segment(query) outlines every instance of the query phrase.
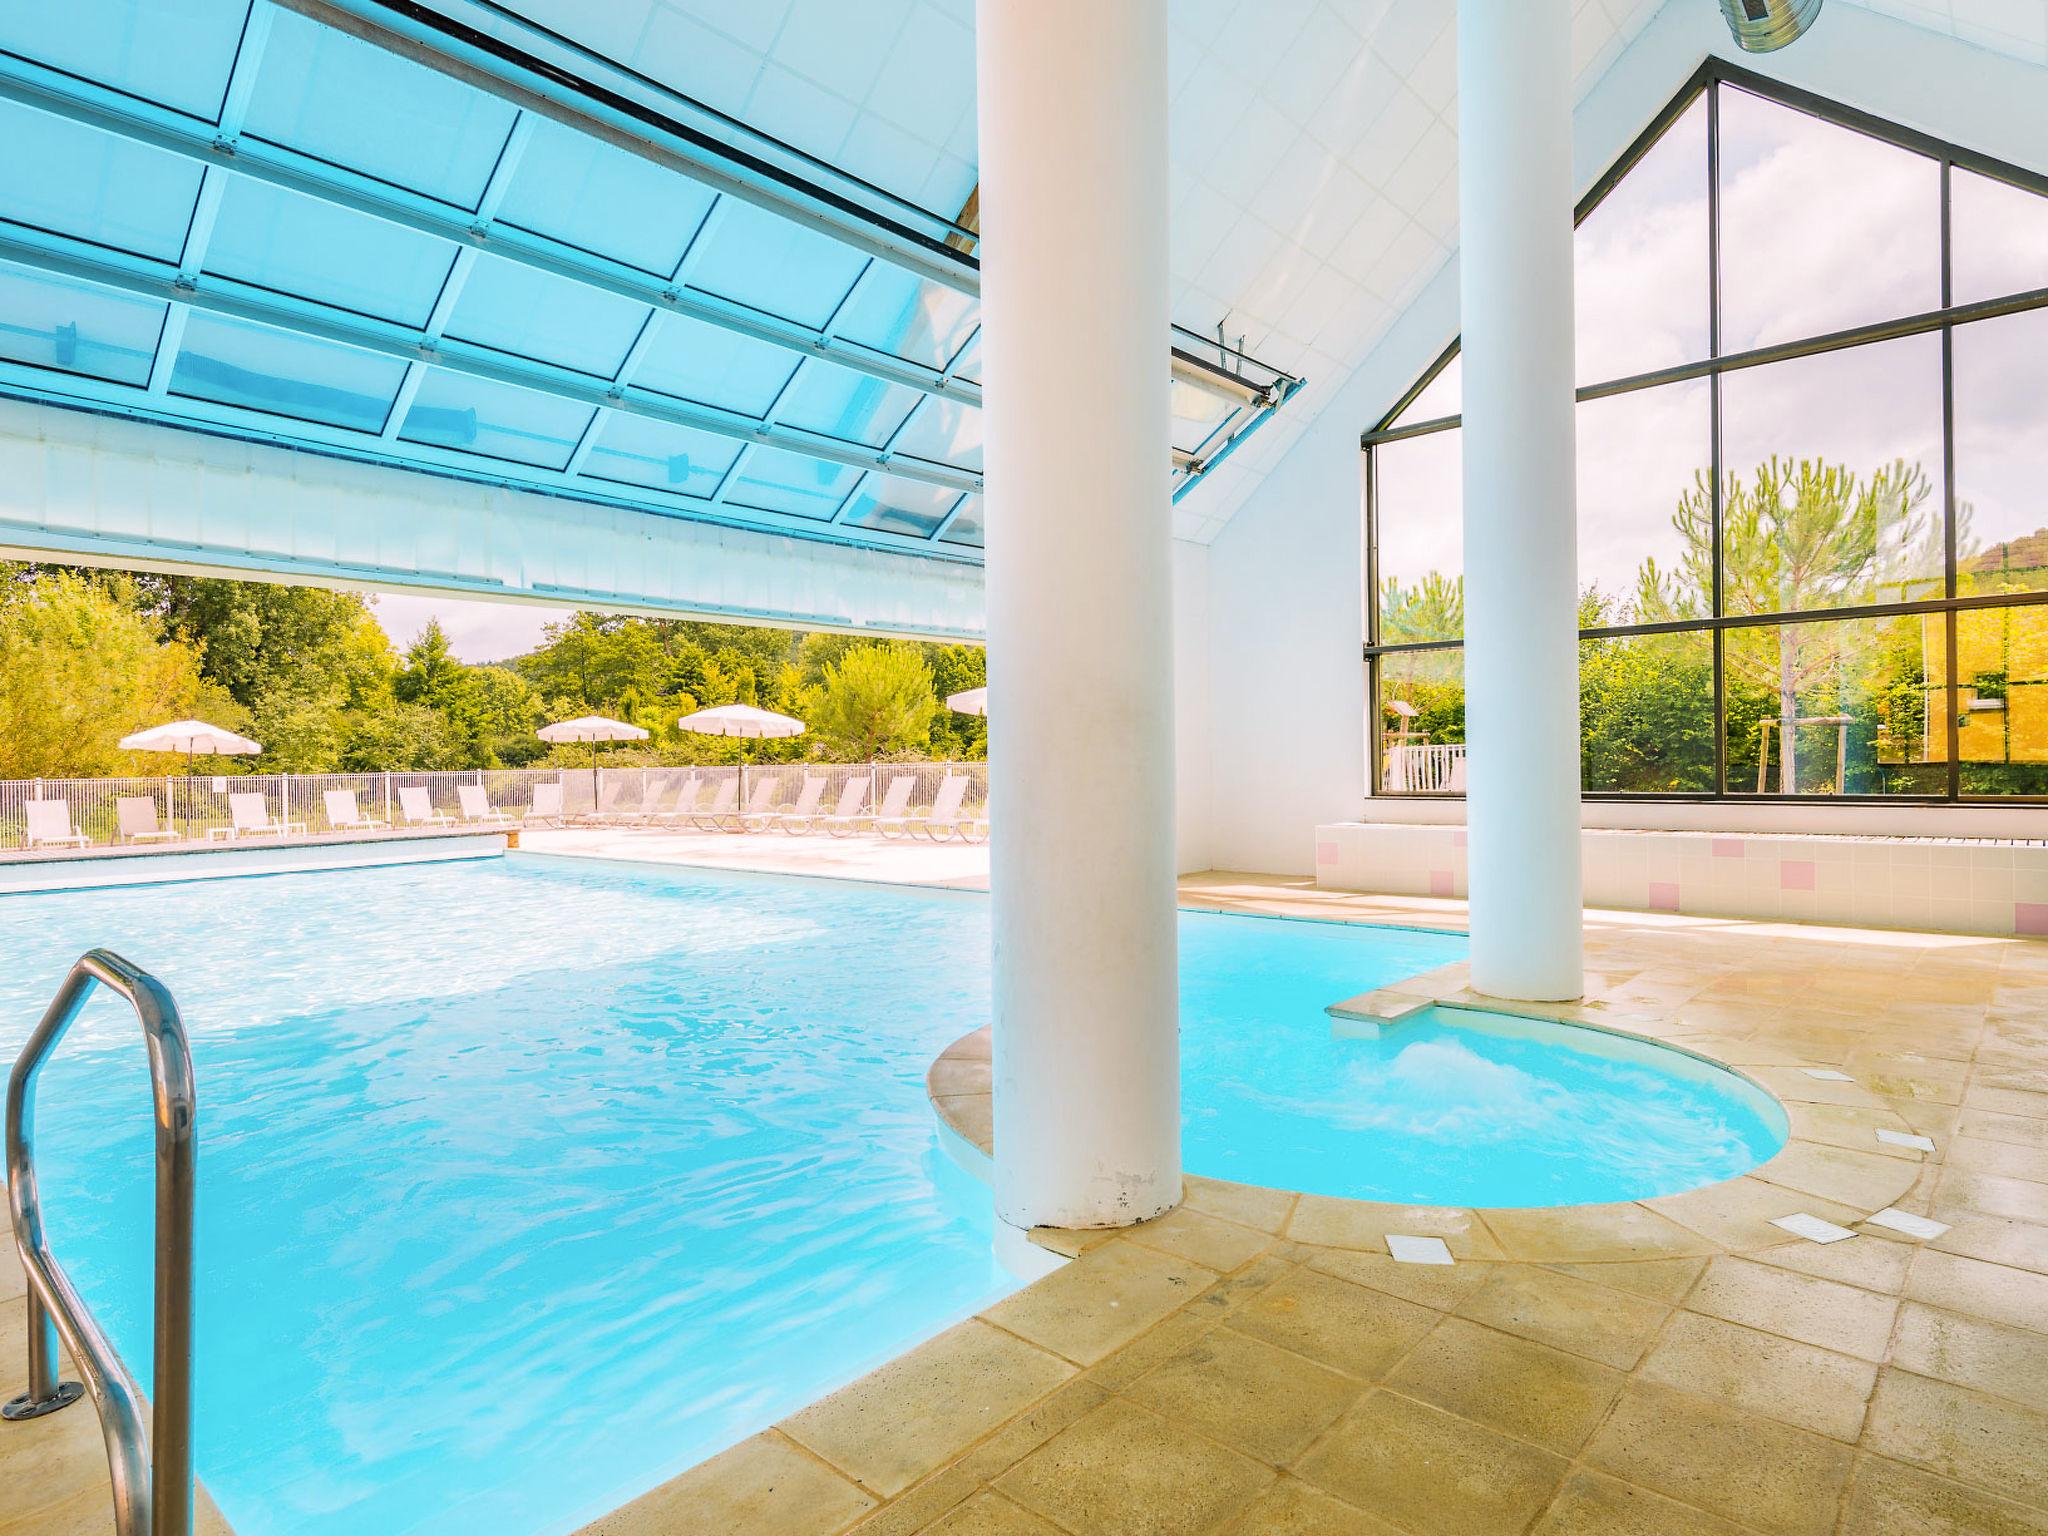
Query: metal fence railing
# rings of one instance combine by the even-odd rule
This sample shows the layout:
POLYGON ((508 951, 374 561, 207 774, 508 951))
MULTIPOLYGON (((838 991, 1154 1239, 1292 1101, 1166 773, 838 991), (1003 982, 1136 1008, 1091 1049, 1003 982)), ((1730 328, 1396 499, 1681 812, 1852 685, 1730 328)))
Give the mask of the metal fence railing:
POLYGON ((1463 792, 1465 788, 1466 747, 1461 744, 1391 744, 1386 748, 1384 784, 1388 791, 1419 793, 1463 792))
MULTIPOLYGON (((460 788, 480 786, 491 810, 517 821, 530 810, 537 784, 560 784, 565 815, 587 817, 596 809, 628 815, 644 806, 667 807, 687 779, 739 778, 738 801, 743 806, 764 778, 776 781, 771 804, 779 810, 795 804, 805 775, 825 776, 821 809, 830 811, 849 777, 871 782, 866 810, 880 803, 893 779, 906 774, 914 779, 908 810, 915 815, 931 807, 947 775, 968 776, 964 807, 981 813, 989 798, 986 762, 797 764, 625 767, 466 770, 451 772, 386 772, 0 779, 0 851, 75 852, 76 842, 34 842, 30 836, 30 804, 62 801, 64 826, 97 849, 126 844, 164 846, 221 839, 235 829, 231 795, 259 794, 268 820, 289 825, 293 836, 325 836, 365 830, 330 817, 326 791, 352 791, 357 817, 399 829, 423 826, 459 829, 466 824, 460 788), (152 819, 161 837, 132 837, 136 822, 152 819), (129 825, 123 828, 121 801, 132 801, 129 825), (404 790, 425 791, 425 818, 416 797, 404 790)), ((45 809, 38 819, 56 819, 45 809)))

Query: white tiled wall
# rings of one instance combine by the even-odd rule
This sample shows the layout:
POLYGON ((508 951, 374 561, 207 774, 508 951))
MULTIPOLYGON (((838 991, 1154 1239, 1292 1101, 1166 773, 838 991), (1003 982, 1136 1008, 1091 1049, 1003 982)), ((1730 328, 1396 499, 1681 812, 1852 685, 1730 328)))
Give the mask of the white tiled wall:
MULTIPOLYGON (((2007 935, 2048 936, 2048 842, 1987 839, 1884 838, 1813 835, 1585 830, 1583 836, 1585 902, 1592 907, 2007 935)), ((1463 827, 1344 822, 1316 828, 1316 882, 1323 888, 1455 898, 1467 895, 1466 833, 1463 827)))

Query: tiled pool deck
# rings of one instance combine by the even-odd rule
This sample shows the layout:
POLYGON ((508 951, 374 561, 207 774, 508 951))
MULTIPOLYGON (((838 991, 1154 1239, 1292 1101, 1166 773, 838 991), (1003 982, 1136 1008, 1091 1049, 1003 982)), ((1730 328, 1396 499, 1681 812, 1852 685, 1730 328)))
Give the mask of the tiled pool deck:
MULTIPOLYGON (((1191 1179, 1184 1208, 1119 1235, 1037 1233, 1075 1261, 927 1344, 589 1527, 587 1536, 909 1536, 1346 1536, 1616 1533, 1620 1536, 2048 1534, 2048 946, 2022 941, 1621 914, 1588 915, 1589 999, 1560 1012, 1667 1039, 1740 1066, 1788 1103, 1795 1141, 1763 1170, 1710 1191, 1643 1203, 1537 1212, 1443 1211, 1324 1199, 1191 1179), (1458 1259, 1451 1267, 1396 1264, 1384 1250, 1387 1232, 1443 1236, 1458 1259), (1802 1210, 1855 1229, 1854 1239, 1822 1246, 1786 1236, 1766 1219, 1802 1210), (1861 1221, 1886 1204, 1950 1224, 1924 1244, 1861 1221), (1935 1152, 1877 1142, 1879 1127, 1930 1136, 1935 1152)), ((89 1414, 0 1427, 0 1534, 107 1531, 104 1462, 89 1414)), ((1462 903, 1320 892, 1306 883, 1211 875, 1183 883, 1189 906, 1456 927, 1462 903)), ((949 1121, 986 1145, 986 1040, 969 1037, 934 1066, 931 1086, 949 1121)), ((0 1374, 21 1359, 20 1277, 0 1261, 0 1374)), ((898 859, 897 878, 973 879, 898 859)))

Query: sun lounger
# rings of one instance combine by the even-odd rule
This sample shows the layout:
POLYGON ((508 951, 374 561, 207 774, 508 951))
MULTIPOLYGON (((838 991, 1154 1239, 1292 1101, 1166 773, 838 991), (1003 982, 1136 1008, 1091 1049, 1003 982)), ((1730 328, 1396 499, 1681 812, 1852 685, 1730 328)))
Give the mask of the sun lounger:
POLYGON ((624 805, 625 792, 622 787, 614 793, 608 806, 594 814, 592 819, 600 823, 613 824, 641 822, 650 818, 659 810, 666 788, 663 782, 650 776, 642 787, 637 803, 631 806, 624 805))
POLYGON ((817 818, 826 782, 826 776, 807 774, 804 778, 797 800, 791 810, 775 815, 771 824, 783 831, 807 830, 810 824, 817 818))
POLYGON ((337 831, 357 831, 374 829, 386 825, 383 821, 365 816, 360 812, 354 790, 327 790, 322 793, 326 816, 331 828, 337 831))
POLYGON ((737 804, 739 781, 736 775, 720 779, 711 800, 690 816, 691 824, 702 831, 726 830, 724 823, 732 818, 737 804))
POLYGON ((117 828, 122 840, 129 843, 162 840, 176 840, 179 834, 174 830, 161 826, 157 812, 157 804, 153 796, 123 796, 117 798, 117 828))
POLYGON ((706 781, 692 773, 678 788, 674 799, 668 807, 657 811, 647 818, 647 825, 672 824, 690 819, 696 814, 706 781))
POLYGON ((233 792, 228 796, 232 821, 230 826, 209 828, 207 834, 209 841, 220 836, 232 841, 244 835, 273 835, 281 838, 294 832, 305 833, 306 823, 277 820, 270 816, 267 798, 260 792, 233 792))
POLYGON ((531 803, 521 817, 522 822, 543 822, 560 826, 563 818, 563 786, 558 782, 542 782, 535 784, 531 803))
POLYGON ((47 798, 27 801, 26 809, 25 847, 31 849, 48 845, 67 845, 82 848, 90 845, 90 838, 72 828, 68 802, 60 798, 47 798))
POLYGON ((784 831, 808 833, 822 828, 839 836, 840 827, 849 828, 858 819, 871 787, 871 778, 857 773, 844 783, 830 814, 810 816, 801 826, 794 825, 795 817, 785 818, 782 826, 784 831))
POLYGON ((916 830, 936 842, 951 840, 955 835, 966 841, 967 828, 973 819, 962 810, 965 793, 970 781, 966 776, 949 774, 943 781, 933 806, 918 822, 916 830))
POLYGON ((781 780, 776 777, 765 777, 756 782, 749 794, 745 809, 732 821, 727 823, 725 830, 734 832, 762 830, 773 824, 776 803, 781 791, 781 780))
MULTIPOLYGON (((899 830, 907 833, 912 819, 908 814, 910 799, 915 790, 916 776, 906 774, 893 777, 881 805, 872 815, 853 818, 845 830, 850 832, 859 828, 853 823, 866 822, 867 829, 885 837, 894 836, 899 830)), ((837 826, 827 826, 836 835, 844 835, 837 826)))
POLYGON ((512 825, 512 818, 491 805, 482 785, 461 785, 456 788, 464 823, 472 825, 507 826, 512 825))
POLYGON ((435 826, 446 827, 453 824, 453 818, 446 813, 433 808, 428 790, 422 786, 399 787, 398 793, 400 805, 406 824, 413 826, 435 826))

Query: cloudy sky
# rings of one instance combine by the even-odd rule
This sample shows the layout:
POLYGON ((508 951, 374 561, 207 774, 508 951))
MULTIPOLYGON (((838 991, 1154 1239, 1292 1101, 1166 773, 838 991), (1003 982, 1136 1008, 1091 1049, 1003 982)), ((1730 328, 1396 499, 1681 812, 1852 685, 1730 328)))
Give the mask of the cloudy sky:
POLYGON ((438 618, 456 656, 465 662, 479 663, 503 660, 531 651, 541 640, 543 626, 566 616, 572 610, 556 605, 458 599, 437 594, 370 593, 375 615, 397 648, 405 649, 430 620, 438 618))

